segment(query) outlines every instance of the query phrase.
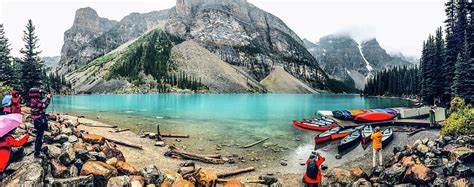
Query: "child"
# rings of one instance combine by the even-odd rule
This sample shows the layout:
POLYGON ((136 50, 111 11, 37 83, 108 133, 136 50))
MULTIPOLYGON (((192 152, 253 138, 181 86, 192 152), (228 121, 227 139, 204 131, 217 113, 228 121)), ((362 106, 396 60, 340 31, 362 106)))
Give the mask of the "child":
POLYGON ((20 140, 16 140, 13 136, 11 136, 15 130, 14 128, 12 131, 0 138, 0 180, 5 177, 4 171, 9 163, 11 150, 12 147, 20 147, 24 145, 27 141, 31 132, 29 129, 27 134, 22 138, 20 140))

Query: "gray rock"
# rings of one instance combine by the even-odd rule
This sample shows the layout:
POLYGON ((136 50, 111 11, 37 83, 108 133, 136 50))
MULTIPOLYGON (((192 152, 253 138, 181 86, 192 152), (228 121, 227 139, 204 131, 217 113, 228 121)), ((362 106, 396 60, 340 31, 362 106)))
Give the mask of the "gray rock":
POLYGON ((53 145, 45 145, 46 151, 46 156, 48 156, 48 158, 58 158, 61 154, 62 153, 61 148, 58 147, 53 145))
POLYGON ((96 160, 96 158, 87 151, 85 150, 77 150, 76 154, 77 158, 78 158, 83 161, 83 163, 87 162, 88 161, 96 160))
POLYGON ((427 144, 429 140, 428 138, 424 138, 422 141, 423 144, 426 145, 427 145, 427 144))
POLYGON ((77 142, 78 140, 78 138, 74 135, 72 135, 68 137, 68 142, 73 143, 77 142))
POLYGON ((445 143, 449 143, 453 138, 450 136, 444 136, 443 139, 445 142, 445 143))
POLYGON ((165 145, 166 144, 162 141, 158 141, 153 145, 160 147, 164 147, 165 145))
POLYGON ((28 160, 30 161, 23 162, 21 166, 15 172, 10 175, 8 175, 1 183, 0 181, 0 186, 43 186, 43 178, 45 174, 42 165, 37 161, 39 160, 28 160))
POLYGON ((381 173, 379 179, 381 183, 389 185, 399 184, 399 182, 405 171, 405 167, 399 163, 397 163, 395 164, 381 173))
POLYGON ((61 153, 59 157, 59 161, 60 160, 62 164, 67 165, 71 164, 75 159, 76 158, 76 154, 72 144, 68 142, 67 142, 65 143, 64 143, 61 149, 61 153))
POLYGON ((448 164, 446 164, 443 170, 444 174, 448 176, 453 175, 454 175, 454 171, 456 167, 459 163, 455 161, 449 161, 448 164))
POLYGON ((439 158, 437 158, 429 157, 424 160, 426 166, 429 167, 435 167, 442 166, 443 164, 441 159, 439 158))
POLYGON ((103 161, 103 162, 107 160, 107 157, 105 153, 101 152, 89 152, 90 155, 94 157, 96 157, 94 158, 98 161, 103 161))
POLYGON ((71 128, 63 126, 62 128, 61 126, 61 133, 69 136, 73 133, 72 132, 71 128))
POLYGON ((140 170, 141 175, 144 177, 146 183, 149 184, 154 184, 158 186, 159 186, 162 184, 166 177, 166 175, 161 172, 153 165, 149 165, 147 166, 146 166, 140 170))
POLYGON ((431 141, 427 141, 429 142, 426 144, 429 148, 433 149, 438 147, 437 146, 436 142, 430 140, 431 141))
POLYGON ((472 176, 472 172, 470 168, 463 164, 459 164, 455 169, 454 172, 455 176, 460 177, 465 177, 472 176))
POLYGON ((419 145, 422 144, 422 140, 417 139, 413 144, 414 149, 415 148, 419 145))
POLYGON ((68 173, 69 177, 77 177, 79 174, 79 170, 75 165, 71 165, 68 170, 68 173))
POLYGON ((370 182, 363 178, 359 178, 356 182, 354 182, 352 186, 355 187, 363 186, 366 187, 371 187, 372 185, 370 182))
POLYGON ((53 142, 57 143, 62 144, 68 141, 69 137, 68 135, 63 134, 59 134, 59 135, 53 138, 53 142))
POLYGON ((121 176, 113 177, 108 180, 107 187, 119 187, 130 186, 130 179, 129 177, 125 175, 126 176, 121 176))
POLYGON ((421 144, 417 146, 417 151, 418 151, 423 154, 425 154, 429 152, 430 150, 431 149, 427 146, 423 144, 421 144))

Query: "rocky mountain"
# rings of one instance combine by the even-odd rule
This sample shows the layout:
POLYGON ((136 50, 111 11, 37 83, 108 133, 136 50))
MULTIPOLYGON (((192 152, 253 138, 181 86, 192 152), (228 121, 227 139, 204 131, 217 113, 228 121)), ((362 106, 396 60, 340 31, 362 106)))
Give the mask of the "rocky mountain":
POLYGON ((94 59, 115 49, 121 45, 142 35, 148 31, 164 26, 164 22, 167 18, 168 10, 155 11, 143 14, 133 13, 125 17, 119 22, 99 17, 97 13, 94 9, 88 7, 76 10, 75 19, 72 27, 64 33, 64 43, 61 51, 60 70, 61 73, 65 74, 70 72, 85 65, 94 59))
POLYGON ((355 86, 358 89, 363 89, 368 78, 372 76, 374 72, 383 70, 391 67, 402 66, 412 66, 413 64, 404 59, 397 56, 391 56, 381 47, 376 39, 358 42, 349 36, 345 35, 329 35, 321 38, 318 43, 313 43, 307 40, 304 40, 305 45, 309 51, 318 61, 326 73, 331 77, 344 82, 347 84, 355 86))
MULTIPOLYGON (((83 73, 84 68, 103 60, 114 60, 105 58, 125 50, 139 38, 156 29, 163 30, 171 37, 176 37, 184 41, 191 40, 212 53, 224 62, 230 65, 237 71, 246 78, 252 89, 244 88, 245 92, 254 91, 267 91, 259 82, 266 78, 273 71, 275 66, 282 67, 284 71, 312 89, 336 91, 348 91, 346 86, 339 86, 340 82, 330 79, 320 67, 317 61, 306 48, 304 42, 279 18, 258 8, 244 0, 177 0, 176 6, 170 9, 142 14, 134 13, 127 16, 119 22, 111 22, 111 28, 99 24, 103 18, 98 17, 96 12, 89 8, 81 9, 76 13, 76 19, 89 18, 96 21, 92 24, 97 31, 94 35, 89 32, 90 24, 80 24, 82 21, 75 21, 72 28, 65 33, 65 42, 61 59, 61 73, 66 74, 72 78, 83 73), (78 46, 73 51, 70 46, 78 46)), ((121 88, 130 83, 130 77, 121 75, 113 78, 120 82, 121 88)), ((83 87, 84 92, 90 88, 82 81, 76 81, 78 87, 83 87)), ((96 77, 88 79, 100 80, 105 77, 96 77)), ((149 75, 148 71, 145 67, 143 75, 149 75)), ((103 63, 102 65, 112 65, 116 63, 103 63)), ((169 64, 175 64, 172 58, 169 64)), ((157 79, 155 74, 154 81, 162 81, 157 79)), ((179 44, 174 42, 173 46, 179 44)), ((193 45, 183 45, 188 47, 193 45)))

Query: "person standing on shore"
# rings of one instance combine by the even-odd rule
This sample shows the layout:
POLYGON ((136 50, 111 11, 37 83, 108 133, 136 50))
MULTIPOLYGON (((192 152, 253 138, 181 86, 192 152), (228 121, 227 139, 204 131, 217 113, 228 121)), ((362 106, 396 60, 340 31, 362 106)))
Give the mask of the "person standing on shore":
POLYGON ((324 157, 317 152, 312 152, 309 158, 306 162, 306 164, 307 168, 303 178, 304 186, 307 187, 317 187, 322 180, 322 175, 320 170, 320 166, 321 166, 325 159, 324 157))
POLYGON ((380 161, 379 165, 382 166, 383 162, 382 161, 382 134, 380 130, 380 127, 376 126, 378 127, 375 127, 374 131, 371 136, 371 137, 373 144, 373 167, 377 167, 377 163, 376 159, 378 153, 379 156, 379 161, 380 161))
POLYGON ((49 106, 51 96, 49 93, 43 100, 44 91, 38 88, 31 88, 29 92, 30 101, 30 105, 32 114, 32 117, 34 122, 34 126, 36 130, 35 150, 34 155, 35 157, 39 157, 41 153, 42 143, 44 132, 48 127, 48 122, 47 117, 45 111, 48 106, 49 106))

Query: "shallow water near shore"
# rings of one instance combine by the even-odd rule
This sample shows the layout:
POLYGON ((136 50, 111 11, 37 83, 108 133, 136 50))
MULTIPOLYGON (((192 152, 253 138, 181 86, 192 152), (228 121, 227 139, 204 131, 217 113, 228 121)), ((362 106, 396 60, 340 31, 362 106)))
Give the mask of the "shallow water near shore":
MULTIPOLYGON (((156 125, 160 125, 161 132, 168 133, 188 134, 192 137, 178 142, 173 139, 167 139, 167 144, 174 144, 189 151, 204 153, 218 153, 228 157, 233 157, 239 164, 250 165, 254 162, 258 162, 266 167, 271 167, 272 163, 279 166, 282 161, 298 167, 291 167, 287 170, 298 170, 299 163, 304 161, 309 153, 314 147, 313 138, 318 132, 309 131, 296 128, 291 124, 291 120, 312 117, 317 110, 354 109, 383 108, 387 107, 410 106, 411 102, 407 100, 395 98, 368 98, 357 95, 342 95, 324 94, 320 95, 282 94, 203 94, 199 95, 181 94, 151 94, 147 95, 131 94, 129 95, 86 95, 54 97, 49 109, 58 112, 66 112, 72 115, 82 115, 93 120, 100 116, 98 120, 110 124, 115 124, 123 128, 130 128, 137 133, 144 131, 156 131, 156 125), (271 138, 264 144, 260 144, 247 149, 239 148, 266 137, 271 138)), ((333 142, 321 151, 327 154, 334 154, 335 142, 333 142)))

